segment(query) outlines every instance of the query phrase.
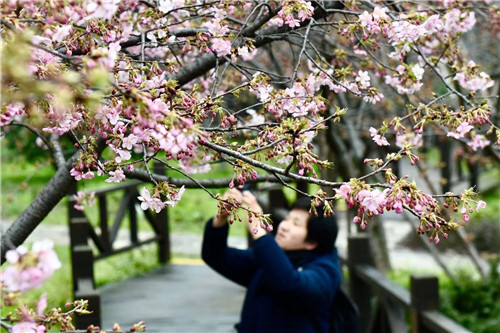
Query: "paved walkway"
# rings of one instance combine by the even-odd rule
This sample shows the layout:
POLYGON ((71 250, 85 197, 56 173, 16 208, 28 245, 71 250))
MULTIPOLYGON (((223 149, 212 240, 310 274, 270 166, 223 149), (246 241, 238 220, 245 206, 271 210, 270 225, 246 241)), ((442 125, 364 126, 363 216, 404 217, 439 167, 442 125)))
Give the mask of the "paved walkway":
POLYGON ((146 332, 168 333, 193 332, 217 333, 234 332, 234 324, 238 322, 245 289, 221 277, 205 265, 170 265, 161 268, 147 275, 132 278, 122 282, 105 286, 101 289, 103 328, 111 328, 116 321, 125 329, 142 320, 146 322, 146 332))

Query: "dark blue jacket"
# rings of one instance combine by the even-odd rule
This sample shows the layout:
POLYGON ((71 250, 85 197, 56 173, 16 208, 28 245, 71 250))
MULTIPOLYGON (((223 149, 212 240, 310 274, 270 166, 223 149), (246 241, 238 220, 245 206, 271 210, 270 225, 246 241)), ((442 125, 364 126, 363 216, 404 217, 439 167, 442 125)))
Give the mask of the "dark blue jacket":
POLYGON ((275 333, 284 332, 288 333, 329 332, 330 309, 335 295, 340 285, 341 278, 338 257, 336 250, 328 254, 316 254, 311 251, 300 260, 290 260, 290 256, 281 249, 271 235, 264 236, 254 241, 252 249, 242 250, 227 247, 228 226, 213 228, 211 220, 206 225, 202 249, 202 258, 212 268, 227 278, 247 288, 247 292, 241 316, 241 320, 237 327, 239 333, 275 333))

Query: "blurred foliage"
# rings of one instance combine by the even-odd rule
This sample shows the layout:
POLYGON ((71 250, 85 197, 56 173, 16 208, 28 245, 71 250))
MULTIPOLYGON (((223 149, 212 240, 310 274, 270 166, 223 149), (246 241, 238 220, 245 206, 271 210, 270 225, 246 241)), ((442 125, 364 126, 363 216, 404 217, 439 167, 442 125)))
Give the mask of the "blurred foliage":
MULTIPOLYGON (((488 203, 487 207, 474 214, 474 217, 465 226, 465 230, 473 242, 477 250, 487 256, 493 255, 500 256, 500 187, 497 186, 485 192, 481 193, 483 200, 488 203)), ((493 179, 496 175, 492 175, 493 179)))
MULTIPOLYGON (((479 278, 477 272, 469 270, 463 269, 456 273, 457 284, 453 282, 444 274, 438 274, 439 284, 440 310, 443 314, 475 333, 498 333, 500 326, 500 281, 499 266, 500 258, 489 260, 490 268, 490 274, 485 280, 479 278)), ((412 272, 401 270, 391 270, 388 274, 389 279, 409 290, 410 288, 410 276, 413 274, 427 274, 436 275, 435 272, 426 271, 412 272)))
POLYGON ((469 271, 461 271, 458 275, 458 284, 446 283, 440 286, 441 308, 442 312, 465 327, 476 333, 498 333, 500 328, 500 275, 498 271, 500 261, 498 258, 490 261, 490 275, 484 280, 474 278, 469 271))

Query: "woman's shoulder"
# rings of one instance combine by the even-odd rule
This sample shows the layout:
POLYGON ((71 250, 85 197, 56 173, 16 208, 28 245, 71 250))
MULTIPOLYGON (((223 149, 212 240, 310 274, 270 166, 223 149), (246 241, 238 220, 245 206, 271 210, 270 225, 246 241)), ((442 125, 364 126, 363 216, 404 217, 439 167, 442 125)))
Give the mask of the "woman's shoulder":
POLYGON ((334 251, 327 253, 315 255, 313 259, 308 262, 306 266, 309 268, 320 267, 327 269, 338 271, 340 268, 340 264, 338 256, 336 249, 334 251))

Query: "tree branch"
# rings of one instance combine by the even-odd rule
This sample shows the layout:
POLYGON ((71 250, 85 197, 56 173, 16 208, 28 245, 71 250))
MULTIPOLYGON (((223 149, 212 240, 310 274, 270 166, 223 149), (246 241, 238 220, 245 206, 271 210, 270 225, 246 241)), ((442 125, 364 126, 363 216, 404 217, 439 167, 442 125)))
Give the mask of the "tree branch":
POLYGON ((64 166, 64 165, 66 161, 59 142, 59 136, 55 134, 52 134, 50 138, 50 143, 53 149, 52 150, 56 166, 58 169, 64 166))
MULTIPOLYGON (((187 188, 198 188, 202 186, 206 188, 226 188, 233 179, 232 178, 214 179, 202 179, 194 181, 194 180, 178 178, 174 178, 162 175, 154 174, 150 174, 145 171, 141 170, 134 170, 132 171, 124 170, 124 174, 125 174, 127 178, 140 180, 144 182, 150 183, 154 183, 151 178, 158 182, 167 182, 171 184, 175 185, 179 187, 184 186, 187 188)), ((260 175, 255 179, 249 179, 246 183, 255 183, 270 182, 275 183, 279 182, 277 179, 269 175, 260 175)), ((289 179, 285 179, 286 181, 290 181, 289 179)))
POLYGON ((293 173, 285 173, 285 169, 280 168, 265 164, 265 163, 257 161, 242 154, 225 147, 207 141, 201 144, 215 151, 231 156, 249 164, 272 173, 276 173, 281 175, 286 176, 296 181, 302 181, 315 184, 322 186, 331 186, 335 187, 344 184, 341 182, 332 182, 309 177, 301 176, 297 174, 293 173))

